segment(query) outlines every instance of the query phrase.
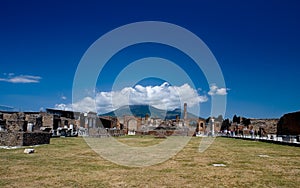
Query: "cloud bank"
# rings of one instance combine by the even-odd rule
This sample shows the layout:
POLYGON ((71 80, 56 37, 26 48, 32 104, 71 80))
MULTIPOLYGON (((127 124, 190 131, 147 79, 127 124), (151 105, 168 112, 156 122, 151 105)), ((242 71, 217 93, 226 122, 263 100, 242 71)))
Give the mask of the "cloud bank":
POLYGON ((0 81, 12 83, 39 83, 42 78, 40 76, 24 75, 19 75, 17 76, 13 74, 15 73, 10 73, 8 74, 3 74, 7 77, 5 78, 0 78, 0 81))
POLYGON ((184 84, 180 86, 172 86, 165 82, 158 86, 145 86, 137 85, 134 87, 126 87, 121 90, 116 91, 104 92, 97 92, 95 98, 90 97, 86 97, 81 100, 76 102, 72 104, 56 104, 55 108, 64 110, 85 111, 95 111, 95 106, 98 113, 105 113, 117 109, 122 106, 126 105, 130 105, 145 104, 153 106, 160 109, 174 109, 180 107, 185 103, 188 103, 189 107, 192 107, 199 104, 207 101, 208 97, 205 95, 201 95, 194 89, 188 84, 184 84))

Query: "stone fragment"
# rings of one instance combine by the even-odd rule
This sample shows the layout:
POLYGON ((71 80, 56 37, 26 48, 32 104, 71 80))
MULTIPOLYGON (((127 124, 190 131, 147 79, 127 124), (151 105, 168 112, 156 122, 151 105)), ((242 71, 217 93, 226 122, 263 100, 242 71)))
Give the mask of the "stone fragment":
POLYGON ((24 153, 29 154, 34 153, 35 150, 32 148, 27 148, 29 149, 25 149, 24 152, 24 153))
POLYGON ((227 165, 223 164, 211 164, 215 167, 225 167, 227 165))

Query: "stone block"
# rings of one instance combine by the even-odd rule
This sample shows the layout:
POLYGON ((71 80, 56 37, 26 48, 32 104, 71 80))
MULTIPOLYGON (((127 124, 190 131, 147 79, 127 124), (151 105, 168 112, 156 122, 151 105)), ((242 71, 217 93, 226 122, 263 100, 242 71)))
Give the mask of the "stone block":
POLYGON ((29 149, 25 149, 24 152, 24 153, 29 154, 34 153, 35 150, 32 148, 27 148, 29 149))

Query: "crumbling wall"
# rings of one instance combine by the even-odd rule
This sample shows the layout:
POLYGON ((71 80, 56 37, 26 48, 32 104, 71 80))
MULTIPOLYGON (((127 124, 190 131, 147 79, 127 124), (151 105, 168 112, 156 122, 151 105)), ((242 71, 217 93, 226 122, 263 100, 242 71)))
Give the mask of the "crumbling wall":
POLYGON ((250 119, 251 123, 249 126, 250 127, 252 126, 254 131, 255 130, 258 131, 261 127, 265 132, 267 134, 277 134, 277 127, 278 119, 250 119))
POLYGON ((71 124, 72 124, 74 129, 75 128, 77 127, 76 120, 74 119, 72 119, 64 117, 60 117, 61 121, 61 127, 67 126, 69 129, 71 124))
POLYGON ((292 113, 289 113, 282 116, 279 121, 277 126, 278 132, 277 134, 280 135, 300 135, 300 112, 296 112, 292 113))
POLYGON ((0 132, 0 145, 3 146, 22 146, 23 142, 23 137, 21 132, 0 132))
POLYGON ((28 146, 32 145, 49 144, 50 142, 50 135, 49 133, 37 132, 28 133, 22 132, 6 132, 2 131, 4 132, 0 132, 0 145, 5 146, 28 146))
MULTIPOLYGON (((148 131, 146 134, 156 136, 164 135, 165 136, 192 136, 194 135, 194 131, 184 130, 150 130, 152 131, 148 131)), ((142 134, 144 134, 144 133, 137 131, 136 132, 137 135, 142 134)))
POLYGON ((24 146, 37 145, 46 144, 50 144, 50 140, 51 136, 50 133, 39 132, 36 132, 32 133, 23 133, 23 141, 22 145, 24 146))
POLYGON ((26 131, 27 127, 27 121, 25 121, 25 114, 23 113, 14 113, 10 114, 3 114, 3 119, 7 121, 6 122, 5 129, 9 132, 22 131, 26 131))
POLYGON ((45 127, 53 127, 53 115, 45 113, 44 111, 42 114, 41 112, 43 125, 45 127))
POLYGON ((25 112, 25 121, 29 123, 31 123, 35 126, 32 127, 34 128, 33 131, 39 131, 40 129, 43 125, 43 119, 41 114, 37 112, 38 113, 32 113, 26 114, 25 112))

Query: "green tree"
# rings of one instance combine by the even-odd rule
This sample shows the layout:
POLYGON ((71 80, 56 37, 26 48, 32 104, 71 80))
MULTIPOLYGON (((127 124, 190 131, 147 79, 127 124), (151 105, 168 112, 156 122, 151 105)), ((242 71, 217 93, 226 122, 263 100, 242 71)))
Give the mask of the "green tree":
POLYGON ((230 121, 227 117, 227 119, 223 120, 221 127, 221 131, 224 130, 228 130, 231 125, 230 121))
POLYGON ((238 117, 235 115, 234 114, 232 122, 235 123, 241 124, 240 123, 240 117, 238 117))
POLYGON ((248 127, 251 123, 250 119, 246 118, 243 117, 242 120, 243 125, 248 127))

